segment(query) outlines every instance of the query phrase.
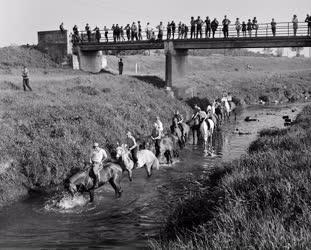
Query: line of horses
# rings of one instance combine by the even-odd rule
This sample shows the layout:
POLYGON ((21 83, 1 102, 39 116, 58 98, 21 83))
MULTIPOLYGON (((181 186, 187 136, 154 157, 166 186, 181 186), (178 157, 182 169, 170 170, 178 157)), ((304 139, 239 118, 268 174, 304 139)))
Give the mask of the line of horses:
MULTIPOLYGON (((183 149, 188 141, 191 132, 192 130, 193 144, 199 143, 199 138, 202 138, 204 146, 204 150, 212 150, 212 138, 215 128, 219 128, 222 123, 230 119, 230 114, 235 111, 235 106, 232 102, 231 107, 227 101, 220 103, 214 101, 212 108, 211 115, 204 122, 200 122, 199 117, 192 119, 185 123, 181 123, 182 130, 176 119, 172 119, 171 132, 163 137, 162 138, 160 144, 160 154, 159 158, 164 157, 167 163, 171 165, 174 156, 178 156, 178 148, 183 149)), ((109 182, 114 189, 116 197, 121 197, 122 192, 121 181, 123 172, 128 172, 129 181, 133 181, 133 177, 134 163, 130 152, 125 144, 116 146, 116 160, 104 163, 99 172, 99 182, 98 188, 109 182)), ((79 193, 88 192, 90 197, 90 202, 94 202, 94 194, 95 190, 94 185, 94 174, 91 166, 88 162, 85 167, 86 170, 78 172, 68 179, 65 186, 73 197, 78 191, 79 193)), ((151 177, 153 168, 158 170, 160 165, 159 160, 152 151, 145 148, 149 148, 151 142, 146 139, 141 143, 137 156, 138 160, 136 169, 145 168, 148 177, 151 177)))

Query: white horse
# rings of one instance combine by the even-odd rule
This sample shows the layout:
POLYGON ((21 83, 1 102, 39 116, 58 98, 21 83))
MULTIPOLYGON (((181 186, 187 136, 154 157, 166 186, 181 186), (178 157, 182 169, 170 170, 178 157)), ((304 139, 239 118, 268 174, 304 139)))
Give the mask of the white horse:
MULTIPOLYGON (((151 172, 152 168, 157 168, 155 169, 159 170, 159 162, 157 158, 152 151, 144 149, 137 152, 137 156, 138 160, 137 165, 137 169, 140 168, 145 167, 145 168, 147 172, 147 176, 150 177, 152 173, 151 172)), ((134 163, 132 159, 131 158, 131 153, 127 148, 126 144, 122 144, 122 145, 116 148, 116 158, 119 159, 121 158, 121 167, 122 167, 124 171, 128 171, 129 175, 129 180, 132 181, 132 172, 134 167, 134 163)))
MULTIPOLYGON (((231 101, 231 107, 228 100, 225 96, 224 98, 221 99, 222 105, 223 103, 224 111, 224 120, 226 120, 230 121, 230 117, 231 113, 236 107, 235 103, 231 101)), ((236 118, 236 112, 235 114, 235 120, 236 118)))
POLYGON ((212 138, 215 126, 215 125, 213 121, 214 120, 208 119, 206 121, 201 123, 200 128, 200 132, 203 139, 204 145, 204 151, 208 150, 207 149, 207 147, 210 151, 212 147, 212 138))

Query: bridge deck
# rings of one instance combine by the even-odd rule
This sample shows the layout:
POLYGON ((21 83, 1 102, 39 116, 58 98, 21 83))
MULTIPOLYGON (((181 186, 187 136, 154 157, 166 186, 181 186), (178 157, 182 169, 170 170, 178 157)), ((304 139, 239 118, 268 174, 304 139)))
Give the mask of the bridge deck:
MULTIPOLYGON (((169 40, 169 41, 173 43, 175 49, 223 49, 246 48, 265 48, 288 47, 311 47, 311 36, 277 36, 275 37, 250 37, 230 38, 188 39, 181 39, 169 40)), ((145 41, 123 42, 102 42, 98 43, 94 42, 84 43, 77 44, 82 51, 116 50, 143 50, 164 49, 164 42, 167 42, 168 40, 164 41, 145 41)))

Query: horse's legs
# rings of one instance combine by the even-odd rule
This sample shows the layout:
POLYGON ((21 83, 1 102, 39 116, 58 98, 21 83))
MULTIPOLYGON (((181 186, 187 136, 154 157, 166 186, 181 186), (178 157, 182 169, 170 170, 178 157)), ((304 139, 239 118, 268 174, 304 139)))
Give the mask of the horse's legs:
POLYGON ((95 193, 94 195, 95 192, 94 189, 92 189, 89 191, 90 201, 91 202, 95 201, 94 200, 95 193))
POLYGON ((129 176, 129 180, 132 181, 132 170, 131 169, 127 169, 129 176))
POLYGON ((147 174, 148 179, 150 177, 151 177, 152 174, 151 171, 152 164, 150 163, 147 164, 146 162, 145 167, 147 174))
POLYGON ((115 180, 119 177, 116 178, 115 176, 113 179, 112 177, 109 181, 110 185, 112 186, 115 191, 115 195, 117 198, 121 196, 121 189, 119 185, 117 184, 117 180, 115 180))

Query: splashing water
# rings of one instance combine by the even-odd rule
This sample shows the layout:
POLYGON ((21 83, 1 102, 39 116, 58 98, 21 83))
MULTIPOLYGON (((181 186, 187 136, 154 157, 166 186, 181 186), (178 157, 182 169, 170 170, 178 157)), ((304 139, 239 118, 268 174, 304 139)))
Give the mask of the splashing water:
POLYGON ((88 199, 85 199, 83 195, 75 195, 74 197, 68 196, 70 195, 66 195, 59 199, 59 197, 55 197, 46 202, 44 209, 48 211, 61 212, 72 212, 73 209, 84 207, 88 202, 88 199))

